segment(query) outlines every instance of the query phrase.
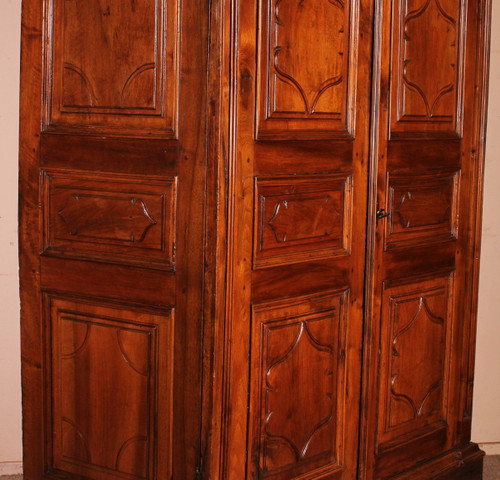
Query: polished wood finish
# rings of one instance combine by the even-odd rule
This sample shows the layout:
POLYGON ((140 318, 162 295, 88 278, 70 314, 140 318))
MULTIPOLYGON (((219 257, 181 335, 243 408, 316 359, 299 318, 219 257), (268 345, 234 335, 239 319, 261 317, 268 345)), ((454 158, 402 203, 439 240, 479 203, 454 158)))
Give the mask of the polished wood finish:
POLYGON ((337 255, 347 255, 350 250, 352 223, 352 176, 342 174, 338 176, 321 175, 298 177, 256 177, 255 186, 255 200, 254 252, 253 261, 256 269, 271 265, 280 265, 310 260, 316 258, 327 258, 337 255))
POLYGON ((344 425, 336 420, 344 416, 346 396, 344 387, 346 379, 345 357, 337 354, 338 349, 345 350, 347 326, 346 303, 348 296, 346 291, 298 297, 292 301, 288 299, 254 305, 252 312, 255 322, 252 343, 259 346, 252 355, 252 374, 254 378, 254 390, 251 423, 254 429, 260 429, 254 436, 254 451, 265 478, 290 478, 290 469, 300 474, 320 469, 326 472, 339 469, 342 456, 342 440, 344 433, 344 425))
POLYGON ((172 447, 172 398, 174 353, 174 312, 155 313, 132 308, 100 306, 78 299, 74 300, 47 294, 45 298, 48 320, 46 349, 50 356, 46 360, 51 366, 51 379, 47 384, 47 403, 52 412, 51 438, 49 455, 53 458, 53 468, 70 474, 93 478, 111 479, 116 477, 143 478, 154 476, 155 457, 161 452, 164 459, 158 466, 158 475, 167 476, 172 469, 170 452, 172 447), (155 432, 157 423, 169 426, 155 432), (123 422, 124 411, 128 417, 123 422), (105 368, 97 368, 104 363, 105 368))
POLYGON ((482 479, 482 453, 470 440, 491 1, 485 0, 219 0, 197 3, 191 0, 23 0, 20 162, 20 233, 25 479, 153 480, 158 479, 383 480, 482 479))
POLYGON ((180 7, 177 0, 136 0, 124 3, 119 0, 96 2, 53 0, 46 2, 46 23, 44 27, 47 37, 44 63, 45 85, 44 125, 49 130, 102 132, 122 134, 128 132, 135 134, 140 132, 176 138, 179 110, 179 45, 180 41, 179 18, 180 7))
POLYGON ((146 262, 150 265, 157 263, 158 268, 175 271, 176 185, 176 177, 171 179, 102 173, 98 174, 76 174, 44 169, 43 173, 44 217, 44 255, 112 261, 119 263, 139 264, 146 262))
POLYGON ((361 472, 362 478, 404 478, 402 471, 413 472, 411 478, 428 478, 424 465, 441 453, 455 450, 464 465, 471 461, 461 449, 470 441, 471 400, 469 383, 472 375, 470 359, 475 329, 473 284, 480 218, 476 210, 481 198, 481 150, 484 143, 484 77, 487 71, 488 2, 469 2, 458 0, 401 1, 381 2, 376 25, 376 40, 379 46, 376 57, 372 162, 371 208, 386 211, 390 216, 378 219, 374 213, 369 217, 373 266, 367 283, 365 345, 361 472))
POLYGON ((21 128, 21 265, 25 458, 25 478, 186 478, 201 468, 201 442, 204 270, 206 221, 211 227, 214 217, 206 219, 207 151, 208 6, 167 0, 113 1, 23 1, 23 42, 21 128), (198 101, 192 102, 192 91, 197 93, 198 101))
POLYGON ((258 70, 258 117, 257 132, 258 137, 272 140, 278 138, 327 138, 352 129, 354 93, 353 85, 357 78, 356 48, 352 48, 357 37, 358 22, 349 2, 331 1, 317 3, 307 2, 298 5, 294 2, 267 0, 259 4, 259 24, 260 28, 258 70))
POLYGON ((230 202, 228 280, 226 403, 228 418, 224 427, 223 474, 228 478, 355 478, 357 467, 358 433, 358 409, 349 408, 360 396, 367 187, 371 74, 371 45, 372 1, 289 2, 287 0, 235 2, 230 52, 236 67, 231 86, 233 135, 230 139, 230 202), (324 306, 312 308, 313 296, 333 291, 343 299, 334 313, 327 313, 324 306), (281 306, 280 330, 271 328, 271 315, 256 313, 278 301, 281 306), (330 62, 317 61, 314 53, 328 52, 330 62), (275 381, 273 363, 282 359, 277 369, 283 380, 275 381), (295 308, 305 309, 311 305, 309 314, 294 314, 295 308), (270 402, 282 401, 281 408, 270 406, 270 402), (247 459, 240 454, 247 449, 247 459), (313 332, 306 333, 309 323, 313 332), (251 414, 246 422, 248 406, 251 414))

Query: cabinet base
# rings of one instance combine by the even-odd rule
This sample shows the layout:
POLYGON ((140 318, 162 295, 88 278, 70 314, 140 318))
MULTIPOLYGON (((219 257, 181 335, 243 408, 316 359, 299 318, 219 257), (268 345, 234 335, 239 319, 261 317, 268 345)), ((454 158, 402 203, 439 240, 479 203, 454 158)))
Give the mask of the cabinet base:
POLYGON ((475 444, 471 443, 464 447, 448 452, 444 455, 403 473, 392 477, 391 480, 482 480, 483 476, 483 466, 484 452, 475 444))

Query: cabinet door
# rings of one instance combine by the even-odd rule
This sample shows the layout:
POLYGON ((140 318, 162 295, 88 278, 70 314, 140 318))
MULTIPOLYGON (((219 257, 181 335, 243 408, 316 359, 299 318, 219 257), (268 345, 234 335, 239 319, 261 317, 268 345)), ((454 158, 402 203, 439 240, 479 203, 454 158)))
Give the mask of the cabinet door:
POLYGON ((362 340, 366 205, 370 100, 372 0, 246 0, 233 2, 229 57, 232 61, 230 154, 229 159, 229 241, 226 406, 228 414, 224 424, 224 474, 230 479, 256 478, 273 480, 325 478, 343 480, 356 478, 362 340))
MULTIPOLYGON (((470 426, 477 277, 477 248, 481 202, 480 196, 483 152, 487 35, 488 2, 460 0, 381 0, 376 37, 381 47, 376 58, 375 101, 378 105, 374 125, 373 175, 370 216, 371 234, 369 242, 374 264, 369 269, 368 290, 364 409, 362 478, 384 479, 409 469, 421 467, 397 478, 429 478, 439 472, 478 462, 482 454, 473 448, 457 451, 452 448, 467 445, 470 440, 470 426)), ((463 477, 458 470, 453 478, 477 478, 470 472, 463 477)))
POLYGON ((166 0, 23 0, 23 40, 20 175, 21 179, 21 269, 25 474, 27 480, 58 478, 100 480, 187 479, 195 476, 200 446, 202 304, 203 286, 206 159, 206 100, 209 2, 166 0))

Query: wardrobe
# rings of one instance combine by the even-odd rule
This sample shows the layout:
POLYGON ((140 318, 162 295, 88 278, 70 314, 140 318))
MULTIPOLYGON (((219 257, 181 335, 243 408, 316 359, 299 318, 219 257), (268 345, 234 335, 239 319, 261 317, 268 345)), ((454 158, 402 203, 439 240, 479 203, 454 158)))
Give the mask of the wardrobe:
POLYGON ((25 480, 481 480, 483 453, 470 441, 489 57, 490 0, 23 0, 20 153, 20 254, 24 460, 25 480))

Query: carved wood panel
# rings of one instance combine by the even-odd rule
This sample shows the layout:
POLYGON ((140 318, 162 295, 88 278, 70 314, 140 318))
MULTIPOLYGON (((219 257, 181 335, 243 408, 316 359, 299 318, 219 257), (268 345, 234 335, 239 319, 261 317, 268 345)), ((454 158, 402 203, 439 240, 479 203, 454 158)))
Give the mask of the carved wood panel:
POLYGON ((178 56, 177 0, 50 0, 47 4, 46 26, 47 52, 45 63, 45 126, 50 130, 74 130, 80 132, 112 132, 155 135, 176 137, 178 83, 179 79, 178 56))
POLYGON ((387 210, 390 214, 386 223, 385 242, 386 248, 413 245, 420 245, 449 240, 456 239, 458 232, 458 204, 460 172, 449 172, 417 175, 393 174, 387 174, 388 206, 387 210))
POLYGON ((379 409, 378 448, 398 443, 403 435, 407 438, 421 436, 434 429, 445 427, 447 420, 447 391, 451 352, 453 305, 453 275, 432 279, 425 279, 412 283, 384 288, 382 319, 388 326, 382 332, 379 395, 379 409))
POLYGON ((258 105, 258 138, 294 138, 329 137, 350 132, 354 95, 349 89, 355 55, 352 38, 357 29, 355 9, 350 0, 318 0, 312 1, 292 0, 260 0, 261 26, 258 105))
POLYGON ((461 120, 463 108, 463 80, 465 29, 463 25, 464 0, 394 0, 392 73, 391 88, 391 133, 392 137, 413 135, 454 136, 461 135, 461 120))
POLYGON ((48 462, 53 469, 95 480, 137 479, 170 478, 170 446, 172 382, 171 371, 173 359, 173 312, 163 314, 87 303, 83 301, 46 296, 48 371, 48 401, 51 406, 51 429, 48 462), (162 451, 162 464, 158 463, 157 456, 160 449, 167 449, 162 451))
POLYGON ((316 475, 330 473, 341 468, 343 455, 342 446, 343 415, 345 398, 344 383, 345 373, 344 356, 346 325, 347 292, 331 292, 255 305, 253 311, 252 397, 255 403, 253 409, 253 457, 259 478, 282 479, 302 478, 300 474, 316 475))
POLYGON ((255 183, 255 221, 254 264, 256 268, 272 265, 291 263, 348 254, 350 248, 352 197, 352 179, 350 175, 322 176, 270 177, 257 177, 255 183))
POLYGON ((154 268, 173 270, 175 262, 174 254, 175 228, 176 180, 111 174, 68 173, 55 171, 45 171, 44 176, 43 198, 44 216, 44 254, 51 255, 90 259, 108 262, 131 264, 141 264, 146 262, 154 268))

